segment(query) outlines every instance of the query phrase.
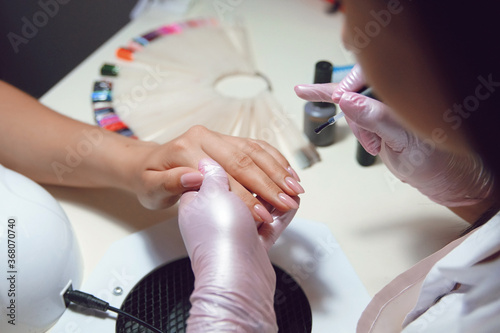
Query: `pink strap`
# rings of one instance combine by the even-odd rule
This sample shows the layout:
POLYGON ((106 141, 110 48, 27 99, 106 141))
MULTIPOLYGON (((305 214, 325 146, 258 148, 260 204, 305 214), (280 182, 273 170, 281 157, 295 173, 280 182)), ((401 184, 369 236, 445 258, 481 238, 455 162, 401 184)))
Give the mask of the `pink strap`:
POLYGON ((464 241, 471 233, 452 242, 433 254, 422 260, 406 271, 398 276, 373 297, 371 301, 363 312, 357 326, 357 333, 376 332, 379 330, 387 332, 387 322, 392 326, 397 325, 400 330, 402 327, 402 323, 406 315, 415 306, 419 294, 421 284, 430 270, 436 263, 464 241), (385 312, 391 305, 397 305, 397 307, 385 312))

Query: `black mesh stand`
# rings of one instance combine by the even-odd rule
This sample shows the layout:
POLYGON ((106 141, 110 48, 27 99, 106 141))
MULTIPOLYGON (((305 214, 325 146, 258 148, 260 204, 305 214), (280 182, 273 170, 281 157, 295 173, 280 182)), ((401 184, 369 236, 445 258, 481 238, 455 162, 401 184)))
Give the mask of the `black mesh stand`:
MULTIPOLYGON (((144 277, 130 292, 123 303, 121 309, 149 323, 167 333, 178 333, 186 331, 186 321, 189 315, 190 304, 189 298, 194 288, 194 277, 189 258, 184 258, 164 265, 156 269, 144 277)), ((273 265, 276 273, 277 280, 275 296, 275 309, 279 331, 290 333, 310 333, 312 329, 312 315, 309 303, 303 291, 293 278, 277 266, 273 265)), ((116 325, 116 333, 149 333, 151 332, 125 317, 119 315, 116 325)))

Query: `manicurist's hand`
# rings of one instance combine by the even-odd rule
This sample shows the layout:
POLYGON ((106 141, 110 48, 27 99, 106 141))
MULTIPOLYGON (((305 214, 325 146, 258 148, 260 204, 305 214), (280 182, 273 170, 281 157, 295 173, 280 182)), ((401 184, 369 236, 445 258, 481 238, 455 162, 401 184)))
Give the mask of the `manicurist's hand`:
POLYGON ((298 96, 307 100, 332 102, 337 103, 344 112, 348 123, 354 134, 366 150, 373 155, 379 155, 386 165, 396 177, 414 187, 434 201, 448 207, 456 207, 477 205, 490 197, 493 187, 493 181, 491 173, 487 171, 477 155, 459 155, 447 151, 439 150, 431 139, 422 139, 404 128, 394 115, 393 111, 385 104, 357 93, 366 83, 361 69, 357 64, 342 82, 338 84, 309 85, 297 86, 295 89, 298 96))
POLYGON ((273 223, 269 224, 265 223, 257 228, 251 213, 245 203, 234 193, 230 191, 227 175, 223 168, 211 159, 200 160, 199 169, 205 178, 199 192, 187 192, 181 198, 179 208, 179 226, 191 261, 195 279, 195 288, 190 299, 192 304, 188 325, 188 332, 277 332, 277 326, 273 304, 276 278, 267 251, 290 222, 295 213, 295 209, 283 213, 276 210, 273 214, 273 223))

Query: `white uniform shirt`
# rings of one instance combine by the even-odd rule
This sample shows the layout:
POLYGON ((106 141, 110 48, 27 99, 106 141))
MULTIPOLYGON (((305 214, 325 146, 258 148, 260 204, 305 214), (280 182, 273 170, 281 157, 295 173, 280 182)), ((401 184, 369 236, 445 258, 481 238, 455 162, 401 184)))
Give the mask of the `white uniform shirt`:
POLYGON ((500 332, 500 257, 480 263, 486 259, 500 252, 500 214, 495 217, 468 237, 450 253, 434 265, 423 282, 417 304, 404 321, 404 333, 423 332, 500 332), (435 302, 437 297, 441 297, 439 301, 435 302))
POLYGON ((376 295, 363 314, 358 324, 358 332, 402 332, 406 333, 423 332, 437 332, 441 333, 468 332, 480 333, 485 332, 500 332, 500 255, 500 213, 487 223, 473 232, 453 242, 441 250, 417 264, 409 270, 398 277, 376 295))

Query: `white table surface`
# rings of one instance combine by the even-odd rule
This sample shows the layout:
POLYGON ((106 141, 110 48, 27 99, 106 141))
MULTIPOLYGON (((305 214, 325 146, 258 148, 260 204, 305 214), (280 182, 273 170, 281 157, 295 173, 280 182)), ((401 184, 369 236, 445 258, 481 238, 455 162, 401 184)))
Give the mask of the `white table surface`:
MULTIPOLYGON (((326 224, 338 241, 367 290, 372 296, 398 274, 455 238, 464 227, 464 223, 448 210, 433 203, 409 186, 398 182, 380 162, 370 167, 360 167, 355 160, 356 141, 343 119, 337 125, 338 138, 334 145, 319 149, 323 161, 310 168, 298 171, 305 190, 297 216, 326 224)), ((276 98, 301 128, 304 102, 295 96, 293 86, 299 83, 310 83, 315 62, 319 60, 328 60, 337 65, 352 64, 355 59, 342 47, 340 34, 342 22, 342 14, 330 15, 325 13, 326 3, 320 0, 250 0, 230 1, 220 0, 231 9, 222 14, 216 11, 218 1, 208 1, 195 4, 185 15, 161 12, 147 13, 126 26, 76 68, 40 99, 42 103, 66 115, 94 125, 90 99, 90 95, 94 81, 99 78, 99 70, 103 63, 115 59, 114 53, 117 47, 125 45, 131 38, 165 24, 209 13, 222 20, 227 20, 230 14, 244 18, 257 68, 271 80, 276 98)), ((84 258, 85 278, 91 273, 110 245, 128 235, 176 215, 176 207, 161 211, 150 211, 142 208, 133 195, 113 190, 87 190, 47 186, 48 190, 60 201, 74 227, 84 258)))

